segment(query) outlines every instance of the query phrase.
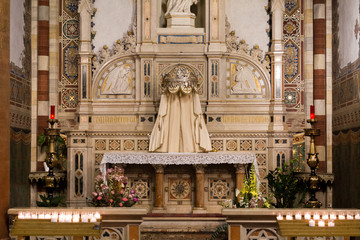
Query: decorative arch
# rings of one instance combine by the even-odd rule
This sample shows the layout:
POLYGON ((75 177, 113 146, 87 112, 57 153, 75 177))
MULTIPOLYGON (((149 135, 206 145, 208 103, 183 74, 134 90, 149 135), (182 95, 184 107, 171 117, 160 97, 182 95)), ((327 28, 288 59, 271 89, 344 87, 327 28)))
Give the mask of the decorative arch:
POLYGON ((227 79, 226 83, 227 91, 227 98, 230 99, 264 100, 269 100, 271 97, 271 92, 270 75, 267 69, 260 62, 253 59, 253 57, 243 54, 230 54, 227 61, 227 79), (240 65, 242 67, 242 71, 246 71, 248 76, 252 72, 254 79, 254 86, 256 86, 256 91, 242 92, 236 92, 234 87, 236 83, 234 79, 237 70, 236 67, 240 65))
POLYGON ((93 78, 92 91, 92 97, 94 101, 98 100, 117 99, 135 99, 135 86, 136 72, 135 59, 133 55, 126 55, 120 57, 114 58, 103 64, 95 74, 93 78), (110 90, 115 86, 111 85, 110 81, 113 83, 120 81, 120 80, 127 81, 126 83, 127 87, 117 87, 117 89, 110 90))

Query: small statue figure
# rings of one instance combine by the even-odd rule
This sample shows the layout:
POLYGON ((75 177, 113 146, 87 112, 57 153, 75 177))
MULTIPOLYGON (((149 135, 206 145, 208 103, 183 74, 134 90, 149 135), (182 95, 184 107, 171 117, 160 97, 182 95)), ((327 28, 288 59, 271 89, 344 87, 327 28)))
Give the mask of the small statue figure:
POLYGON ((167 10, 165 14, 166 15, 170 13, 192 13, 190 12, 190 8, 193 4, 197 4, 199 0, 168 0, 167 5, 167 10))

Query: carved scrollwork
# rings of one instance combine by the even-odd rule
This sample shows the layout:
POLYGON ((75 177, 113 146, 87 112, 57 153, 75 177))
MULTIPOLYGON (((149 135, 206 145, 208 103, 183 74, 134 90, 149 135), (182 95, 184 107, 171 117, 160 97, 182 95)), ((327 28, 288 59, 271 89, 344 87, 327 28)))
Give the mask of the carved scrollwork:
POLYGON ((227 17, 226 16, 225 23, 225 39, 227 48, 227 52, 231 53, 244 54, 248 55, 263 66, 263 67, 269 71, 270 71, 270 58, 267 54, 264 58, 264 55, 263 50, 260 49, 258 45, 253 46, 253 48, 249 50, 249 45, 243 40, 238 41, 239 37, 235 35, 235 31, 231 30, 231 26, 229 21, 227 17))
POLYGON ((137 34, 136 36, 137 30, 136 21, 135 21, 132 26, 132 31, 128 31, 126 35, 121 39, 118 39, 113 45, 112 49, 111 49, 106 45, 104 45, 97 55, 94 56, 92 60, 93 65, 92 69, 94 74, 99 70, 101 66, 107 62, 109 60, 115 57, 118 57, 124 55, 135 53, 136 49, 136 40, 137 34))

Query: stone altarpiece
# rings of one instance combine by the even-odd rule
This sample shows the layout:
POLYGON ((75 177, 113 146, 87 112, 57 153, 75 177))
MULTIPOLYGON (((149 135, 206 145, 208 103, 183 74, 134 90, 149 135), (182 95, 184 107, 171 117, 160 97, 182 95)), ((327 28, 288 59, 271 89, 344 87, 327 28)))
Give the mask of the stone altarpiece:
MULTIPOLYGON (((286 117, 284 104, 283 67, 283 21, 284 3, 280 0, 272 0, 269 10, 272 21, 272 36, 270 51, 254 46, 249 46, 245 41, 238 38, 226 16, 224 5, 229 2, 222 0, 201 0, 191 8, 196 18, 192 26, 176 26, 176 22, 166 24, 166 4, 160 0, 135 0, 136 16, 126 35, 111 46, 104 46, 98 51, 92 49, 92 17, 95 12, 93 1, 83 0, 79 2, 80 26, 79 64, 77 126, 68 132, 68 180, 67 199, 71 206, 84 205, 93 188, 93 179, 99 172, 99 165, 105 152, 147 152, 149 147, 149 135, 153 127, 160 100, 162 76, 179 64, 187 65, 197 73, 201 86, 199 93, 202 109, 205 115, 213 149, 219 153, 226 152, 252 152, 256 154, 263 194, 267 194, 267 184, 264 178, 268 171, 275 168, 278 162, 282 162, 290 158, 292 137, 286 128, 286 117)), ((155 175, 159 172, 164 173, 164 204, 173 212, 191 212, 194 201, 195 176, 200 170, 205 172, 205 203, 207 212, 219 212, 221 207, 218 203, 228 198, 233 198, 235 185, 235 173, 243 170, 230 165, 223 167, 207 166, 200 169, 189 166, 181 168, 168 166, 162 170, 151 166, 141 167, 129 165, 124 167, 132 185, 140 195, 139 206, 152 208, 155 200, 154 187, 155 175), (181 184, 186 191, 182 194, 177 194, 172 191, 173 186, 181 184)))

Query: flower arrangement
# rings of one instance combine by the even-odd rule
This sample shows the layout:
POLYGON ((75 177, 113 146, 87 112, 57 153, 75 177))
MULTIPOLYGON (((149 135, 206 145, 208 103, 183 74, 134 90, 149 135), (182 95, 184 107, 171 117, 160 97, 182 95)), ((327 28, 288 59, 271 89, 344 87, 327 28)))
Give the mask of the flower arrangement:
POLYGON ((261 194, 258 189, 257 184, 257 180, 254 168, 254 166, 252 165, 249 173, 249 177, 244 179, 244 185, 241 191, 237 189, 236 188, 234 204, 231 200, 228 200, 223 203, 223 207, 226 208, 258 208, 256 207, 263 208, 270 208, 271 206, 270 201, 266 198, 262 197, 261 194))
POLYGON ((127 187, 127 183, 128 179, 123 175, 121 170, 117 167, 107 169, 106 175, 99 174, 95 179, 95 190, 92 194, 91 204, 97 207, 130 207, 134 205, 138 200, 138 199, 134 190, 127 187))

